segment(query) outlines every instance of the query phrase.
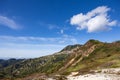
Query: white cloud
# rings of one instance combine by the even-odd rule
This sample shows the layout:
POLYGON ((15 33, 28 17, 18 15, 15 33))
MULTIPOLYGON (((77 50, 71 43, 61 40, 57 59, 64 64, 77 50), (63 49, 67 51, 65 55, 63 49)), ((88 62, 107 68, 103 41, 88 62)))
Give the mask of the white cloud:
POLYGON ((47 43, 52 44, 60 44, 59 42, 65 42, 61 44, 63 44, 74 44, 75 41, 71 40, 73 39, 77 41, 74 37, 68 35, 64 35, 61 37, 46 37, 48 38, 44 37, 40 37, 26 36, 17 36, 19 37, 13 36, 0 36, 0 42, 12 42, 16 43, 14 42, 18 43, 16 42, 23 43, 36 43, 47 44, 45 43, 49 44, 47 43))
POLYGON ((16 29, 20 28, 20 24, 19 26, 14 20, 9 18, 5 16, 0 16, 0 25, 2 25, 8 27, 12 29, 16 29))
POLYGON ((37 44, 39 45, 27 44, 21 44, 13 43, 7 44, 3 43, 2 45, 4 46, 1 48, 0 49, 0 58, 33 58, 43 56, 52 54, 61 50, 65 45, 52 45, 46 44, 48 45, 43 45, 37 44))
POLYGON ((88 32, 93 32, 102 31, 109 30, 113 27, 111 26, 115 26, 117 23, 117 21, 115 20, 111 20, 109 16, 108 15, 108 11, 112 10, 106 6, 99 6, 101 7, 96 7, 98 8, 91 10, 93 11, 89 11, 89 12, 85 14, 81 13, 73 16, 70 21, 70 24, 73 25, 77 26, 77 29, 81 30, 86 29, 87 29, 88 32))
POLYGON ((44 37, 34 37, 30 36, 26 37, 22 36, 17 37, 13 36, 0 36, 0 59, 1 57, 3 58, 8 57, 23 58, 30 58, 43 56, 47 55, 52 54, 59 51, 63 48, 69 44, 73 44, 77 43, 77 40, 73 37, 68 35, 64 35, 61 37, 46 38, 44 37))
POLYGON ((50 30, 55 29, 59 29, 60 27, 54 24, 46 24, 46 27, 47 25, 50 30))
POLYGON ((48 29, 52 30, 55 29, 60 29, 60 27, 59 26, 55 24, 51 24, 43 22, 41 22, 37 23, 41 26, 48 27, 48 29))
POLYGON ((77 44, 79 42, 75 39, 71 39, 71 41, 75 44, 77 44))
POLYGON ((61 28, 60 33, 63 34, 64 32, 63 28, 62 30, 61 28))

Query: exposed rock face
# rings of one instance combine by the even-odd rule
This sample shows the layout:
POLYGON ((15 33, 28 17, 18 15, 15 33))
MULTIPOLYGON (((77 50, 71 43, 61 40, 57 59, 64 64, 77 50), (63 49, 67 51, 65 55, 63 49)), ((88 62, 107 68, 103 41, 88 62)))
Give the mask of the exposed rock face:
POLYGON ((83 75, 79 75, 79 73, 77 72, 72 72, 68 77, 67 75, 68 80, 120 80, 120 74, 119 76, 120 72, 120 68, 111 68, 107 69, 95 70, 92 70, 92 73, 85 74, 83 75))
MULTIPOLYGON (((84 57, 89 56, 89 54, 90 54, 97 48, 97 44, 94 43, 94 40, 89 40, 85 45, 81 46, 77 46, 71 49, 70 52, 71 52, 70 56, 72 56, 71 60, 70 58, 68 62, 67 60, 67 63, 60 69, 58 70, 60 71, 65 69, 69 67, 70 66, 74 66, 81 61, 84 57)), ((67 48, 63 49, 63 51, 67 49, 69 47, 65 47, 67 48)), ((97 42, 99 43, 98 40, 97 42)))
POLYGON ((102 73, 113 74, 120 74, 120 68, 111 68, 109 69, 102 69, 101 71, 102 73))
POLYGON ((112 74, 106 74, 96 73, 94 74, 88 74, 76 76, 68 76, 68 78, 67 76, 68 80, 120 80, 120 75, 112 74))

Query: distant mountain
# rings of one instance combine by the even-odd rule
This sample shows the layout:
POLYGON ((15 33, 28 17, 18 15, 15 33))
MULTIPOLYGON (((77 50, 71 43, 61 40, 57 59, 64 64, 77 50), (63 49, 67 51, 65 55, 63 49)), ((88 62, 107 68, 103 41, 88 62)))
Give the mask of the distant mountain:
POLYGON ((77 45, 70 45, 66 47, 59 52, 52 55, 40 57, 40 58, 31 59, 21 60, 10 60, 6 61, 0 60, 0 77, 5 79, 6 78, 10 79, 11 78, 20 78, 36 74, 52 75, 56 74, 65 75, 71 74, 69 73, 74 72, 76 71, 83 74, 95 69, 110 68, 115 68, 120 67, 120 41, 118 41, 111 43, 107 43, 101 42, 97 40, 90 40, 83 45, 75 44, 77 45), (9 65, 8 63, 10 61, 9 65), (5 64, 6 64, 8 65, 4 65, 5 64))
POLYGON ((8 60, 2 59, 0 59, 0 68, 2 68, 12 65, 21 61, 25 59, 18 59, 12 58, 10 59, 6 59, 8 60))

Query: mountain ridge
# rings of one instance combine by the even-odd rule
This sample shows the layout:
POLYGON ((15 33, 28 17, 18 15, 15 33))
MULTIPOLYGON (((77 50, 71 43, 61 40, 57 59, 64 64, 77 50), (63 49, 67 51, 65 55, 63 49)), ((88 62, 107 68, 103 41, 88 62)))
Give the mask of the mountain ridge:
POLYGON ((105 68, 113 68, 120 67, 120 57, 119 59, 120 53, 120 41, 112 42, 113 43, 109 43, 99 42, 101 41, 90 39, 92 40, 87 41, 84 45, 77 44, 75 45, 71 45, 67 46, 59 52, 58 52, 54 54, 37 58, 33 59, 26 59, 16 63, 0 69, 0 78, 8 78, 8 79, 12 77, 13 78, 20 78, 28 76, 35 73, 40 74, 47 74, 45 75, 54 74, 67 75, 71 73, 76 71, 80 73, 85 73, 90 71, 91 70, 105 68))

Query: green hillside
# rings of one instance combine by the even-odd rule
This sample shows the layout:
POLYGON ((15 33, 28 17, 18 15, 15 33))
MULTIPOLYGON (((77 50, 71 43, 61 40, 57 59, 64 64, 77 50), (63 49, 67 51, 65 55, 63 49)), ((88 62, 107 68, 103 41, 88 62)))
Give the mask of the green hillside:
POLYGON ((73 66, 70 66, 70 67, 66 69, 66 72, 78 71, 83 73, 84 72, 88 72, 93 69, 97 69, 110 68, 115 68, 120 67, 120 42, 117 42, 113 43, 101 43, 97 44, 97 46, 95 50, 88 55, 90 56, 87 56, 83 57, 83 58, 80 62, 73 66))
MULTIPOLYGON (((72 72, 76 71, 80 73, 87 73, 91 70, 97 69, 110 68, 115 68, 120 67, 120 41, 118 41, 111 43, 105 43, 95 40, 90 40, 83 45, 78 45, 80 44, 74 45, 70 45, 66 47, 62 50, 59 52, 52 55, 45 56, 38 58, 32 59, 28 59, 20 60, 16 62, 9 63, 9 65, 3 66, 2 66, 1 62, 0 65, 1 66, 3 67, 0 67, 0 78, 9 78, 7 79, 14 78, 20 78, 31 75, 32 74, 41 74, 50 75, 59 74, 66 75, 71 73, 72 72)), ((6 63, 5 61, 4 63, 6 63)))

